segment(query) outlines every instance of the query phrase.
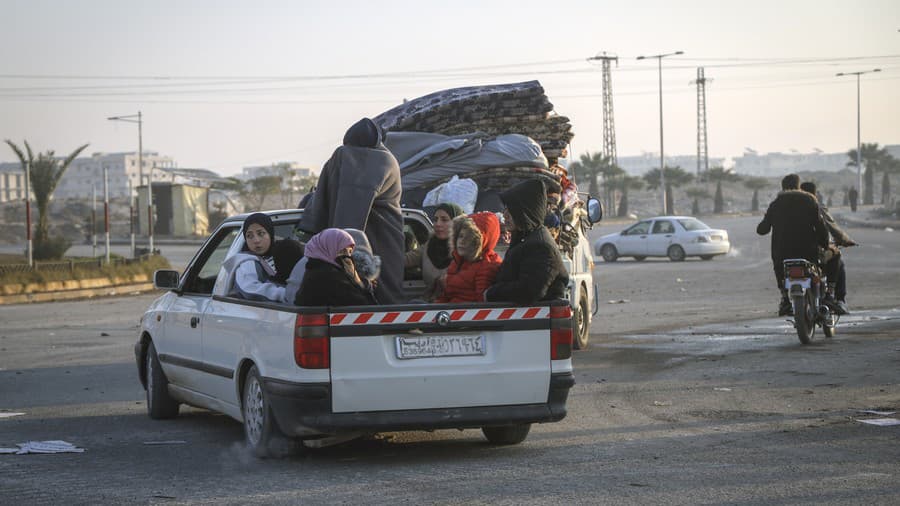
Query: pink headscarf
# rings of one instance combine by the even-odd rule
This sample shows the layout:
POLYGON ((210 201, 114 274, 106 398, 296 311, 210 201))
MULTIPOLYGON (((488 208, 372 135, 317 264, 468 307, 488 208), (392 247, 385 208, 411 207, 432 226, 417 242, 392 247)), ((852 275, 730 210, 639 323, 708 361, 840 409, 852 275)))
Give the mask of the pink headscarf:
POLYGON ((309 258, 324 261, 336 266, 341 267, 335 260, 340 251, 350 246, 355 246, 355 242, 349 233, 341 229, 333 228, 329 228, 324 230, 312 237, 305 247, 305 256, 309 258))

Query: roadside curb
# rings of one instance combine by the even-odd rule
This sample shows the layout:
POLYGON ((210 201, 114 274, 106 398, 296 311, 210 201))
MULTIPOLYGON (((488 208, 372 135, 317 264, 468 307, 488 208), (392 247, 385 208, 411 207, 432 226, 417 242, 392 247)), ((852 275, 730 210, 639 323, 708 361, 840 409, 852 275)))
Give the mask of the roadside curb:
POLYGON ((0 305, 48 302, 88 298, 132 294, 155 290, 153 284, 148 282, 142 282, 119 285, 110 285, 99 287, 69 290, 38 292, 22 294, 8 295, 0 295, 0 305))

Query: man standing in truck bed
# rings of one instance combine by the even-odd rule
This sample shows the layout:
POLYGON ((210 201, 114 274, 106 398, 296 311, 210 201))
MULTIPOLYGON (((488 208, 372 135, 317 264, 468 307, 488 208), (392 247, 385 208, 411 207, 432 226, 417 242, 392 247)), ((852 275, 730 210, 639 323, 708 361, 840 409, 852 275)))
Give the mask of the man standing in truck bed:
POLYGON ((403 302, 404 234, 400 203, 401 193, 401 179, 399 165, 395 157, 384 145, 382 132, 372 120, 364 117, 346 132, 342 146, 338 147, 322 169, 315 193, 306 207, 299 228, 308 233, 317 233, 327 228, 356 229, 363 230, 371 243, 374 254, 382 258, 382 268, 375 294, 381 304, 394 304, 403 302))

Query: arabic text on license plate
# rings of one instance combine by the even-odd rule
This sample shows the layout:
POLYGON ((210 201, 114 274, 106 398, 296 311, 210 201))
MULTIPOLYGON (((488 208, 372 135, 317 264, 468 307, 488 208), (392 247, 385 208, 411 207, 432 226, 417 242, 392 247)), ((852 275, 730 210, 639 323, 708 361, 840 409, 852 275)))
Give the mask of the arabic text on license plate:
POLYGON ((396 337, 396 351, 398 359, 408 359, 455 356, 477 356, 485 354, 484 338, 481 334, 477 336, 438 336, 396 337))

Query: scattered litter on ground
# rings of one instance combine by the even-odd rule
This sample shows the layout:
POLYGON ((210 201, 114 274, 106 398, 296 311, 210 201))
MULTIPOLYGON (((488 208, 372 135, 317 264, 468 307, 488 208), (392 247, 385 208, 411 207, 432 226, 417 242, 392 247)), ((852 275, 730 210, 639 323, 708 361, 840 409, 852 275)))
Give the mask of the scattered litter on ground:
POLYGON ((0 412, 0 419, 4 418, 8 418, 16 416, 21 416, 26 414, 23 412, 0 412))
POLYGON ((654 401, 654 406, 671 406, 673 402, 669 401, 654 401))
POLYGON ((723 387, 716 387, 715 386, 714 391, 718 391, 729 392, 733 390, 731 388, 723 387))
POLYGON ((606 303, 611 304, 621 304, 628 303, 631 301, 628 299, 621 299, 617 300, 610 300, 606 303))
POLYGON ((169 440, 165 441, 146 441, 142 443, 145 445, 175 445, 186 444, 187 442, 183 440, 169 440))
POLYGON ((882 416, 889 416, 895 414, 895 411, 879 410, 857 410, 858 413, 870 414, 882 416))
POLYGON ((879 426, 893 426, 900 425, 900 419, 890 418, 878 418, 876 419, 857 419, 857 421, 867 424, 879 426))
POLYGON ((57 440, 49 440, 47 441, 29 441, 25 443, 19 443, 15 446, 19 448, 0 448, 0 454, 15 454, 19 455, 26 454, 40 454, 63 453, 83 453, 85 450, 65 441, 57 440))
POLYGON ((885 227, 885 231, 888 232, 892 232, 895 230, 891 227, 885 227))
POLYGON ((105 332, 101 332, 100 335, 102 337, 107 337, 111 335, 105 332))

